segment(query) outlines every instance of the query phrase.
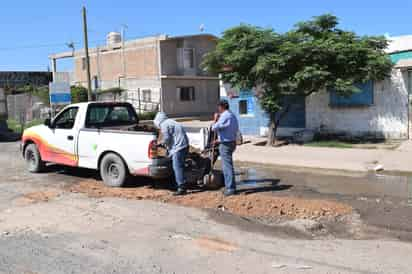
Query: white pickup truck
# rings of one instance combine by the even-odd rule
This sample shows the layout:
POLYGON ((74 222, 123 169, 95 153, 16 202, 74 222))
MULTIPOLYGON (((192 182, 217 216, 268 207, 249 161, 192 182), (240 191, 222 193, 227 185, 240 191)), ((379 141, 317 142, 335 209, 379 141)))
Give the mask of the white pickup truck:
MULTIPOLYGON (((53 163, 70 166, 99 170, 104 183, 109 186, 123 187, 128 175, 147 176, 158 178, 166 178, 171 176, 172 172, 169 158, 159 155, 156 143, 157 132, 152 126, 140 126, 137 114, 130 103, 103 103, 92 102, 68 105, 53 120, 47 119, 44 124, 32 127, 25 130, 22 137, 22 151, 29 172, 39 172, 45 167, 45 163, 53 163)), ((207 136, 198 132, 188 133, 190 145, 203 151, 207 136)))

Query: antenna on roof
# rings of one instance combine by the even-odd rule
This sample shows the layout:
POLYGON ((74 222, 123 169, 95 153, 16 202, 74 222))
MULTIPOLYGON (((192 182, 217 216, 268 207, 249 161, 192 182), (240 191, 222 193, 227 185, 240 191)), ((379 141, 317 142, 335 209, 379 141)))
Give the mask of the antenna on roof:
POLYGON ((75 49, 75 44, 72 40, 71 42, 66 43, 66 46, 72 50, 73 55, 74 55, 75 49))
POLYGON ((205 25, 203 24, 202 23, 199 27, 200 32, 204 32, 205 28, 205 25))

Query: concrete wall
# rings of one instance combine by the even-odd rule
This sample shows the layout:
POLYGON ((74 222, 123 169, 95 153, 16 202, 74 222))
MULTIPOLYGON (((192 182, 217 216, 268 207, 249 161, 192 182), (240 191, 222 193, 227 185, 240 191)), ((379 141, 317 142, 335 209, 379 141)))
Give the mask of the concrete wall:
POLYGON ((6 103, 6 97, 3 89, 0 88, 0 118, 4 118, 7 114, 6 103))
POLYGON ((178 38, 171 38, 160 42, 162 76, 163 75, 187 75, 210 76, 214 76, 201 69, 200 65, 203 59, 203 56, 207 53, 214 50, 216 46, 216 40, 213 36, 207 35, 200 35, 198 36, 193 36, 178 38), (178 48, 193 48, 195 53, 194 64, 194 70, 183 70, 179 64, 178 55, 178 48))
POLYGON ((28 93, 23 94, 9 95, 7 97, 7 104, 8 118, 21 122, 30 121, 34 119, 41 119, 41 109, 45 107, 39 98, 28 93))
POLYGON ((143 90, 150 89, 148 88, 144 88, 146 89, 130 90, 125 91, 120 94, 108 93, 98 94, 97 101, 108 101, 127 102, 131 103, 134 107, 138 113, 153 111, 158 111, 159 107, 160 99, 160 88, 150 88, 151 92, 151 101, 145 101, 143 97, 143 90))
POLYGON ((163 110, 170 115, 175 116, 210 115, 216 111, 216 106, 219 99, 219 80, 199 79, 162 79, 162 98, 163 110), (183 86, 195 88, 195 101, 181 101, 178 93, 177 88, 183 86))
POLYGON ((4 93, 4 90, 0 88, 0 133, 3 132, 7 131, 7 124, 6 122, 7 116, 6 101, 6 97, 4 93))
POLYGON ((333 108, 329 106, 329 95, 326 91, 315 94, 306 99, 306 124, 308 129, 318 130, 322 125, 327 130, 331 132, 343 132, 352 135, 361 135, 370 134, 378 137, 382 136, 388 138, 399 138, 403 139, 408 137, 408 103, 407 80, 407 72, 402 72, 399 70, 394 70, 390 78, 380 82, 374 83, 374 105, 367 107, 358 107, 354 108, 346 107, 333 108))

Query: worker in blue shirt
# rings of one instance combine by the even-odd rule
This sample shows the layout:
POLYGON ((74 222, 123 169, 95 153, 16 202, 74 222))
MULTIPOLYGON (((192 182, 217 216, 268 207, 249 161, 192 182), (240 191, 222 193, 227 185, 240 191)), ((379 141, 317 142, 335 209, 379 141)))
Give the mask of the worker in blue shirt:
POLYGON ((214 119, 214 123, 212 126, 213 131, 217 132, 218 136, 219 146, 219 151, 222 163, 222 167, 224 178, 225 183, 225 187, 224 196, 230 196, 236 194, 236 186, 233 162, 233 158, 232 155, 236 148, 236 139, 238 135, 239 128, 239 124, 237 119, 235 115, 229 110, 229 103, 225 100, 221 100, 218 104, 218 113, 215 113, 214 119))
POLYGON ((160 130, 161 134, 161 138, 160 143, 166 146, 169 152, 169 155, 172 159, 172 165, 174 173, 177 186, 177 190, 174 195, 186 195, 186 186, 184 177, 184 173, 185 159, 187 155, 189 148, 189 142, 188 137, 182 125, 173 120, 168 118, 164 112, 158 112, 154 120, 154 125, 160 130))

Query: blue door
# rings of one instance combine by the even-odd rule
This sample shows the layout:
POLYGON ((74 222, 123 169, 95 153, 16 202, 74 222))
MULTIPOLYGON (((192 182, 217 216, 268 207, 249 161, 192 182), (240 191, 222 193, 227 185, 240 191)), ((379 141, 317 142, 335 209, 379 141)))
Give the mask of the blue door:
MULTIPOLYGON (((257 99, 254 95, 246 94, 241 94, 241 96, 228 99, 231 111, 237 116, 242 134, 247 135, 261 135, 261 128, 265 128, 269 126, 269 117, 265 111, 261 107, 257 99)), ((284 103, 292 103, 288 115, 284 116, 280 123, 280 127, 297 128, 305 128, 305 100, 303 97, 292 100, 292 98, 286 98, 284 103)))
POLYGON ((305 128, 306 126, 306 118, 305 101, 305 97, 301 97, 292 96, 288 97, 284 97, 284 105, 291 104, 290 108, 287 114, 282 119, 280 122, 279 126, 281 127, 296 128, 305 128))

